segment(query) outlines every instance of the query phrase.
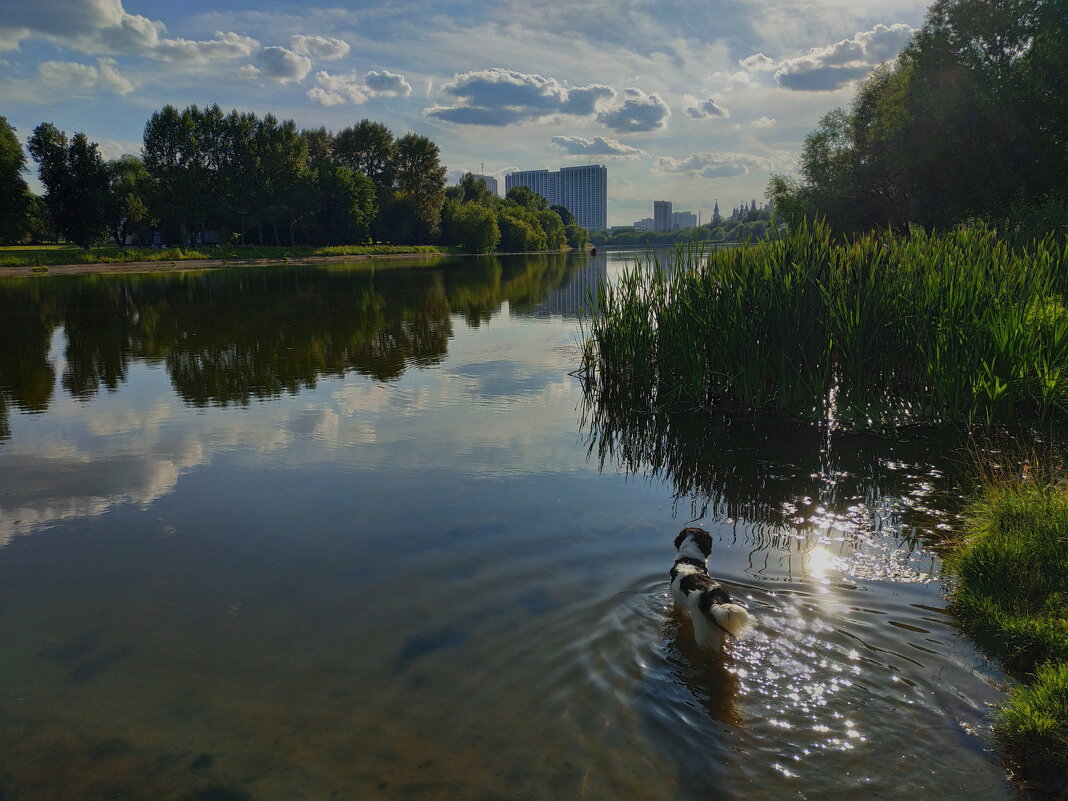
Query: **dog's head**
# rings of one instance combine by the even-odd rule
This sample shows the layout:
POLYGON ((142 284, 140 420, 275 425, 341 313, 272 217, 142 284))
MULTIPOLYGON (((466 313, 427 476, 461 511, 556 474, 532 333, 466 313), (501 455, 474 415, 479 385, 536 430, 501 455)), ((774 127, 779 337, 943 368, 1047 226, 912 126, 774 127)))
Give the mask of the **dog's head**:
POLYGON ((710 556, 712 548, 712 539, 709 533, 701 528, 693 527, 688 527, 681 530, 674 540, 676 551, 680 550, 687 539, 691 539, 699 549, 706 559, 710 556))

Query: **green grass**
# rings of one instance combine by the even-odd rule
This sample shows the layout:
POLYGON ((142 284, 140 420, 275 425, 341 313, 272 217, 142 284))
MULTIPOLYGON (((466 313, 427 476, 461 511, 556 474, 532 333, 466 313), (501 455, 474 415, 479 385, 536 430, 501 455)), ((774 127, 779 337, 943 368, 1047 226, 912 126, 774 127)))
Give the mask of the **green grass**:
POLYGON ((592 316, 585 323, 585 373, 588 391, 647 409, 707 408, 734 409, 772 408, 859 425, 944 421, 988 424, 1026 417, 1045 418, 1064 408, 1068 386, 1068 316, 1063 305, 1068 274, 1068 247, 1050 238, 1019 251, 1011 250, 990 230, 970 229, 937 236, 867 235, 849 242, 834 240, 826 227, 818 225, 748 247, 703 252, 695 248, 678 250, 675 269, 667 272, 657 261, 635 264, 614 287, 602 287, 592 316))
POLYGON ((106 264, 111 263, 221 259, 236 261, 248 259, 298 259, 319 256, 354 256, 408 254, 440 254, 448 252, 449 248, 430 246, 371 245, 314 247, 310 246, 282 247, 250 247, 228 248, 199 247, 159 249, 103 247, 86 250, 68 245, 46 245, 42 246, 8 247, 0 248, 0 267, 19 266, 42 266, 66 264, 106 264))
POLYGON ((953 598, 962 622, 980 646, 1000 660, 1012 673, 1033 674, 1039 664, 1050 659, 1068 663, 1068 486, 1061 484, 1050 486, 1031 481, 994 483, 987 486, 982 497, 967 513, 966 546, 947 563, 959 581, 953 598))
POLYGON ((995 735, 1004 759, 1020 782, 1045 796, 1068 792, 1068 570, 1068 484, 1018 480, 988 482, 981 498, 966 513, 966 539, 960 551, 947 560, 947 569, 958 578, 951 602, 965 629, 983 650, 999 661, 1023 682, 1011 692, 1007 705, 995 715, 995 735))
POLYGON ((1011 693, 1009 702, 996 718, 995 732, 999 747, 1016 778, 1025 786, 1044 796, 1064 799, 1068 793, 1068 692, 1068 663, 1048 663, 1039 668, 1033 683, 1018 685, 1011 693))

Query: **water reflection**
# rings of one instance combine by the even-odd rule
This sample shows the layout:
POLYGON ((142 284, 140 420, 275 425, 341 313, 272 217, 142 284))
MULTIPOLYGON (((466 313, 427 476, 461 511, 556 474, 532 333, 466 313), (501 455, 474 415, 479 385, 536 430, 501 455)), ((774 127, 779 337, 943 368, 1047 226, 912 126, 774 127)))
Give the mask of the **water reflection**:
POLYGON ((427 367, 441 362, 453 333, 453 315, 461 315, 470 326, 484 324, 507 302, 512 313, 577 315, 584 290, 603 274, 603 262, 555 254, 508 260, 491 257, 443 260, 419 270, 354 266, 252 268, 171 274, 1 280, 0 290, 0 438, 9 435, 8 406, 23 412, 43 412, 53 400, 57 370, 48 353, 57 330, 65 335, 59 384, 72 397, 85 400, 104 390, 113 391, 126 382, 131 362, 163 363, 179 397, 194 406, 239 405, 315 387, 320 378, 353 371, 384 382, 398 378, 411 366, 427 367))
POLYGON ((867 439, 784 421, 589 417, 585 440, 577 432, 576 313, 590 284, 614 269, 613 261, 542 259, 452 261, 400 271, 286 268, 175 276, 0 284, 29 361, 5 357, 1 390, 12 430, 0 453, 0 639, 7 646, 0 661, 0 798, 55 799, 243 797, 264 801, 304 797, 395 798, 749 799, 947 797, 1003 801, 1012 794, 978 736, 997 691, 944 612, 935 550, 951 476, 940 444, 867 439), (715 538, 712 569, 757 618, 753 634, 721 659, 695 648, 689 623, 672 612, 666 578, 681 517, 700 516, 715 538))
POLYGON ((731 543, 743 542, 749 547, 749 574, 769 580, 811 579, 827 584, 830 571, 856 578, 922 582, 935 580, 937 571, 932 561, 960 503, 957 470, 962 439, 954 432, 925 430, 884 436, 792 421, 779 416, 744 419, 704 414, 656 414, 600 404, 586 406, 585 425, 589 452, 601 467, 669 481, 674 488, 676 505, 693 517, 731 524, 731 543))

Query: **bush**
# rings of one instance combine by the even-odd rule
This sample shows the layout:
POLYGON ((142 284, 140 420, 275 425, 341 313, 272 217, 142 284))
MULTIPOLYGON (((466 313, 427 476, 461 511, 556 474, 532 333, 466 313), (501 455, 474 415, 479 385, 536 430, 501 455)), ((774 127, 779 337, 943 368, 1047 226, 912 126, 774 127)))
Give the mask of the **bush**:
POLYGON ((454 208, 450 224, 451 235, 464 251, 475 253, 488 253, 496 249, 501 240, 501 233, 495 213, 484 206, 473 203, 463 203, 454 208))

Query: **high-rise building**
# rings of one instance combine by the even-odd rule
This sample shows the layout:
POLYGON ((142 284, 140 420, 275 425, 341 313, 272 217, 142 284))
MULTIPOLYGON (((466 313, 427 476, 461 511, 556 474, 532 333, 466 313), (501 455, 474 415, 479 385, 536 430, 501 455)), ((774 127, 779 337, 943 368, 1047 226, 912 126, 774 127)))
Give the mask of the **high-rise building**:
POLYGON ((519 171, 505 176, 506 193, 517 186, 526 186, 547 199, 549 205, 562 205, 570 211, 578 224, 592 231, 607 230, 607 168, 603 165, 563 167, 558 171, 539 170, 519 171))
POLYGON ((653 218, 656 232, 661 232, 670 231, 673 225, 672 216, 672 201, 654 201, 654 209, 653 218))
POLYGON ((481 179, 485 184, 488 190, 495 196, 499 196, 498 187, 498 182, 495 176, 476 174, 473 176, 477 179, 481 179))
POLYGON ((688 228, 697 226, 697 215, 688 211, 680 211, 672 213, 672 222, 674 228, 688 228))
POLYGON ((550 205, 555 205, 555 181, 550 178, 553 174, 546 170, 530 170, 514 172, 505 176, 506 193, 518 186, 525 186, 546 198, 550 205))

